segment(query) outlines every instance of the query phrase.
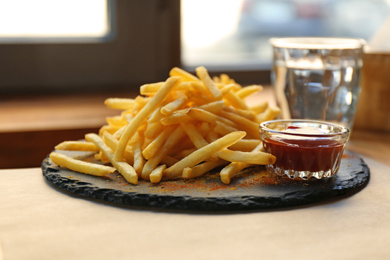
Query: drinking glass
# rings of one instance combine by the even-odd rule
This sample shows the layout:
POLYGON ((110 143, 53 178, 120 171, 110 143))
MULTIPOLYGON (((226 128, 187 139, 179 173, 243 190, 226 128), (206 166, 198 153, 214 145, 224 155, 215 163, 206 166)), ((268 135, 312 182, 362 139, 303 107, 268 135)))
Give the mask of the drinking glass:
POLYGON ((277 103, 281 110, 281 119, 309 119, 327 121, 340 124, 351 129, 353 125, 354 118, 360 91, 360 80, 363 61, 363 50, 365 43, 363 39, 314 37, 298 37, 294 38, 271 38, 270 42, 273 48, 273 66, 271 77, 277 103))

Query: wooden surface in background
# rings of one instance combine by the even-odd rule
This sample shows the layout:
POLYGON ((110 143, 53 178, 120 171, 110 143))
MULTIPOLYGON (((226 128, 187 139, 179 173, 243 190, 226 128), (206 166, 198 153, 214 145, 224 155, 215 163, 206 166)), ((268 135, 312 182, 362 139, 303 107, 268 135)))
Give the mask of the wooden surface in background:
MULTIPOLYGON (((117 93, 117 94, 49 96, 30 98, 11 98, 0 100, 0 168, 12 168, 39 167, 42 161, 53 149, 55 145, 64 140, 78 140, 84 138, 85 133, 96 132, 104 123, 107 116, 119 115, 119 111, 109 109, 104 106, 104 99, 111 97, 135 97, 137 93, 117 93)), ((388 158, 390 151, 390 132, 369 131, 362 129, 354 129, 347 148, 362 155, 373 158, 385 164, 390 165, 388 158)), ((248 98, 247 102, 251 105, 266 99, 273 107, 275 102, 271 88, 267 87, 264 90, 248 98)))
POLYGON ((109 97, 134 97, 136 94, 127 94, 120 93, 116 95, 80 95, 46 96, 23 98, 9 98, 0 100, 0 168, 12 168, 35 167, 40 166, 42 161, 53 149, 55 145, 64 140, 76 140, 83 139, 86 133, 95 132, 104 124, 106 116, 112 116, 121 113, 115 110, 111 110, 105 107, 104 100, 109 97))

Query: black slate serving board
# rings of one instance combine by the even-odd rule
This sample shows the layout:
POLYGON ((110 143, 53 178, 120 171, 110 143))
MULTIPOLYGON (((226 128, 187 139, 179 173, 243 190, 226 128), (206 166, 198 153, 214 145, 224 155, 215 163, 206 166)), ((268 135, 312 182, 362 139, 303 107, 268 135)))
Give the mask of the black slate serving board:
MULTIPOLYGON (((226 185, 221 182, 218 175, 212 172, 196 179, 184 179, 162 182, 158 184, 153 184, 142 180, 135 186, 126 182, 121 175, 116 172, 103 177, 97 177, 76 172, 54 165, 48 157, 42 162, 42 171, 45 178, 57 188, 83 198, 103 201, 116 205, 138 206, 159 209, 168 209, 198 211, 224 211, 277 209, 309 204, 349 196, 363 189, 369 181, 370 171, 364 160, 354 153, 345 150, 338 173, 330 178, 321 180, 311 179, 309 181, 293 180, 268 173, 263 166, 249 168, 233 178, 230 185, 226 185)), ((64 152, 74 156, 87 157, 91 154, 85 153, 64 152)))

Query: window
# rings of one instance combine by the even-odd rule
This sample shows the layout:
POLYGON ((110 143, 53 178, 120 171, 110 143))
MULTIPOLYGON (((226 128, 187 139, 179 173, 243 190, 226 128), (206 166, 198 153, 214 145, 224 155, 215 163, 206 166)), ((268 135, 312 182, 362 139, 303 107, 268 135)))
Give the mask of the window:
POLYGON ((386 17, 390 15, 389 1, 385 0, 182 0, 182 60, 184 67, 193 68, 199 65, 203 65, 214 70, 226 70, 234 72, 243 72, 254 71, 253 77, 259 78, 259 72, 270 69, 272 59, 272 51, 269 42, 269 37, 306 36, 351 37, 362 38, 369 41, 384 22, 386 17))
POLYGON ((144 83, 164 80, 173 66, 180 66, 190 71, 202 64, 215 74, 226 71, 241 84, 268 83, 272 52, 268 41, 271 36, 322 36, 359 37, 369 40, 390 13, 388 0, 143 0, 72 0, 64 1, 36 0, 32 1, 26 0, 0 0, 0 94, 4 92, 42 92, 93 90, 136 89, 144 83), (66 33, 59 34, 60 24, 47 36, 31 36, 25 31, 21 34, 10 33, 9 29, 20 24, 34 24, 33 29, 40 29, 37 17, 27 18, 34 6, 40 3, 51 7, 54 3, 63 3, 76 6, 70 9, 59 7, 62 11, 69 10, 56 15, 51 10, 43 13, 50 16, 39 23, 47 25, 52 22, 51 16, 63 17, 68 23, 75 17, 79 17, 81 22, 93 21, 87 16, 94 10, 82 11, 83 3, 96 3, 96 13, 105 14, 100 22, 95 20, 92 24, 97 27, 88 33, 84 31, 70 35, 66 33), (18 4, 11 15, 4 15, 4 3, 18 4))
MULTIPOLYGON (((31 37, 11 35, 10 39, 0 42, 0 93, 17 93, 22 92, 26 94, 89 91, 114 91, 131 90, 138 91, 140 85, 145 83, 165 80, 171 67, 180 65, 180 0, 174 0, 91 0, 92 4, 106 2, 108 26, 101 26, 89 37, 77 35, 73 36, 59 35, 57 29, 49 36, 31 37), (108 29, 112 29, 112 34, 99 39, 108 29)), ((84 0, 65 1, 65 4, 72 3, 82 20, 88 21, 89 12, 82 11, 81 4, 84 0)), ((32 9, 27 6, 34 6, 43 0, 28 1, 25 7, 14 9, 16 13, 32 9)), ((0 33, 4 40, 7 25, 5 20, 0 20, 0 33)), ((57 0, 45 2, 50 6, 56 3, 63 3, 57 0)), ((22 21, 25 25, 30 22, 28 18, 22 16, 22 21)), ((21 0, 14 0, 10 1, 0 0, 0 4, 21 0)), ((66 19, 71 22, 73 16, 69 15, 66 19)), ((47 11, 52 16, 54 11, 47 11)), ((39 29, 37 24, 33 29, 39 29)), ((57 8, 64 10, 63 6, 57 8)))
POLYGON ((85 42, 105 39, 112 34, 111 20, 113 9, 111 3, 105 0, 58 0, 54 1, 48 0, 14 0, 10 1, 0 1, 0 42, 19 43, 29 43, 33 42, 37 43, 52 42, 62 43, 67 42, 85 42))

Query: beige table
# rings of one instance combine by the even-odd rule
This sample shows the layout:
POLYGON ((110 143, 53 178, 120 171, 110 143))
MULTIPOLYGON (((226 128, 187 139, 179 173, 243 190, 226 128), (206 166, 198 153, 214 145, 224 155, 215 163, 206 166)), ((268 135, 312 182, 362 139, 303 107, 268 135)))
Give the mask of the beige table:
MULTIPOLYGON (((275 211, 259 212, 242 212, 233 214, 187 213, 168 212, 145 209, 122 208, 78 198, 61 192, 46 182, 39 168, 11 169, 0 170, 0 260, 31 259, 222 259, 320 259, 390 259, 390 134, 360 131, 354 131, 347 148, 362 155, 371 170, 371 179, 367 187, 355 195, 337 201, 275 211)), ((3 118, 5 122, 15 123, 11 128, 20 127, 26 131, 26 121, 21 120, 17 122, 3 118)), ((9 110, 10 103, 2 109, 13 112, 12 120, 18 116, 24 118, 24 114, 15 109, 9 110)), ((81 118, 88 118, 97 111, 103 111, 101 106, 95 105, 93 110, 81 118)), ((73 122, 84 103, 79 102, 71 121, 73 122)), ((98 97, 87 104, 101 104, 101 97, 98 97)), ((99 121, 83 127, 96 128, 99 121)), ((62 114, 70 116, 67 105, 62 114)), ((59 117, 58 125, 63 123, 64 117, 59 117)), ((34 115, 49 115, 38 111, 34 115)), ((35 119, 32 126, 37 127, 35 119)), ((2 113, 3 117, 11 115, 2 113)), ((100 121, 101 117, 92 120, 100 121)), ((32 148, 30 153, 37 152, 32 148)), ((34 105, 36 110, 41 107, 34 105)), ((66 126, 70 124, 64 121, 66 126)))
POLYGON ((122 208, 73 197, 59 191, 44 180, 40 168, 0 170, 0 259, 12 260, 19 259, 217 259, 390 259, 390 166, 367 157, 363 157, 371 169, 371 180, 367 187, 355 195, 334 202, 268 212, 246 212, 231 214, 221 214, 181 213, 122 208))

